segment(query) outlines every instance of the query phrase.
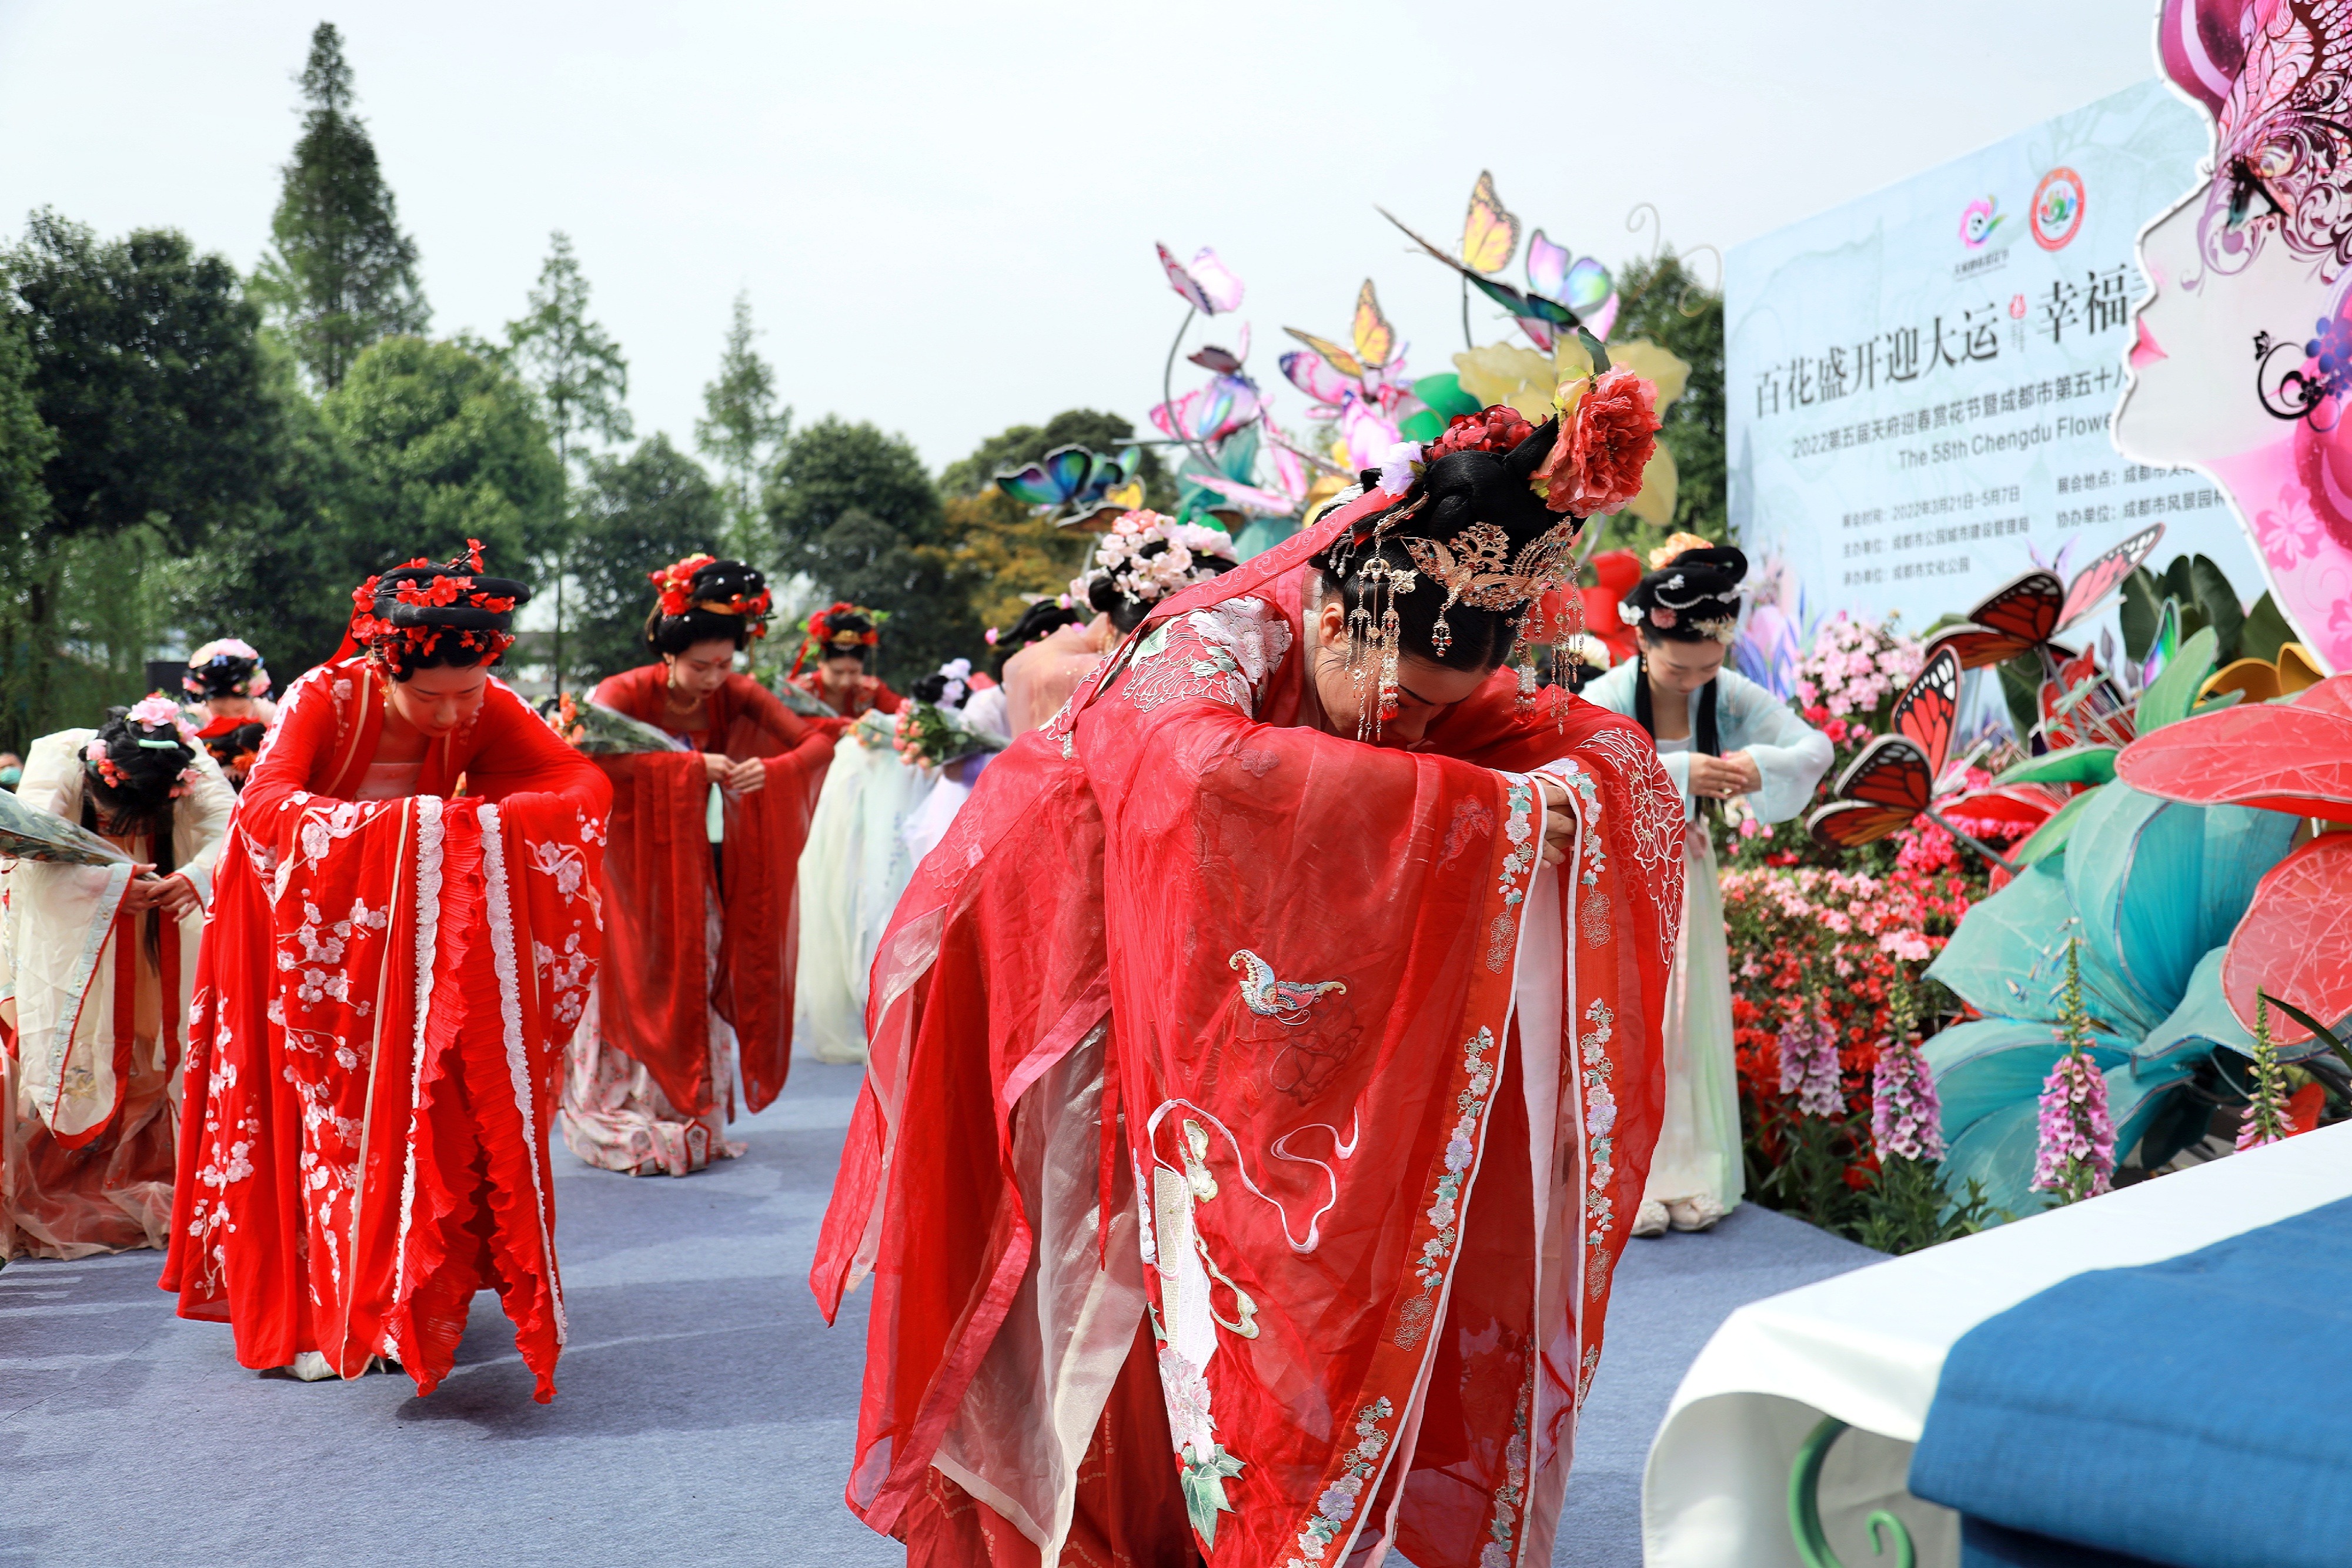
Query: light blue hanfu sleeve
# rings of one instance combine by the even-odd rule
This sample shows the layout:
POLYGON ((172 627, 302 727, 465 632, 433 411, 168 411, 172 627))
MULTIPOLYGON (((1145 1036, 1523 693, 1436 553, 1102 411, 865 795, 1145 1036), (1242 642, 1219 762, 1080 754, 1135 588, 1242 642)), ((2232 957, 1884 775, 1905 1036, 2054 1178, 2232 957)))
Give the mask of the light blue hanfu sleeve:
POLYGON ((1804 723, 1788 704, 1757 683, 1727 668, 1717 676, 1717 718, 1718 741, 1724 754, 1743 750, 1757 763, 1762 788, 1746 796, 1750 809, 1762 822, 1777 822, 1795 817, 1803 810, 1834 757, 1829 737, 1804 723))

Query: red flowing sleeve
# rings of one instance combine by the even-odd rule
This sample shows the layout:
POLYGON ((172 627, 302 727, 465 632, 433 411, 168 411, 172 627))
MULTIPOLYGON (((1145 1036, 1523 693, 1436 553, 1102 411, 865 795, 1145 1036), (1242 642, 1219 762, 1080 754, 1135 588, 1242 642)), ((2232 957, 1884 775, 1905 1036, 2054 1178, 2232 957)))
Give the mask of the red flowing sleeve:
POLYGON ((737 1035, 746 1102, 754 1113, 771 1103, 783 1085, 790 1062, 798 933, 797 867, 822 782, 846 720, 802 718, 748 676, 735 674, 721 688, 729 757, 763 758, 767 779, 760 791, 728 793, 722 877, 723 925, 714 1005, 737 1035))
MULTIPOLYGON (((711 1082, 708 1019, 710 998, 706 909, 713 863, 706 829, 709 779, 702 753, 657 751, 589 758, 613 791, 610 831, 601 886, 606 956, 597 1025, 604 1037, 646 1068, 674 1106, 688 1116, 709 1113, 725 1088, 711 1082)), ((656 664, 609 677, 594 690, 593 702, 655 724, 664 668, 656 664)))

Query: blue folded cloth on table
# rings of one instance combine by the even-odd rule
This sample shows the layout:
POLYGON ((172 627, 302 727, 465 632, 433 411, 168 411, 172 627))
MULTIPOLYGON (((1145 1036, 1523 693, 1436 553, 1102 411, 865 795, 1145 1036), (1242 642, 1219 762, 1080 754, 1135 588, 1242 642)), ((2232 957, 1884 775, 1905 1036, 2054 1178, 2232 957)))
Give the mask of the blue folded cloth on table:
MULTIPOLYGON (((1976 1326, 1948 1353, 1908 1475, 1912 1492, 2004 1528, 2180 1568, 2311 1568, 2352 1564, 2352 1199, 2342 1200, 2160 1263, 2077 1275, 1976 1326)), ((1986 1564, 2012 1561, 1989 1549, 1968 1555, 1986 1564)))

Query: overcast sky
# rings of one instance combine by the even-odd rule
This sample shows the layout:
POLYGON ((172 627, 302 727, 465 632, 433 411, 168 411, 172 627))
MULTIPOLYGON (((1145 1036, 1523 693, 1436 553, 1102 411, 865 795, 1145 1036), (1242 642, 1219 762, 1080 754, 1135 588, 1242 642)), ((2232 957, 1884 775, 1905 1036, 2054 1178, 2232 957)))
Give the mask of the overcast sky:
POLYGON ((2151 0, 1969 0, 1939 6, 1796 0, 1509 5, 1200 0, 1189 5, 857 3, 309 4, 0 0, 0 225, 46 204, 107 232, 169 225, 248 269, 261 255, 300 107, 294 78, 321 16, 342 28, 363 115, 421 257, 436 331, 495 333, 520 313, 553 229, 570 232, 594 290, 594 311, 627 351, 637 427, 688 444, 737 291, 747 289, 783 396, 803 421, 832 411, 907 434, 935 468, 996 430, 1076 405, 1112 409, 1141 423, 1183 307, 1160 279, 1151 244, 1215 247, 1246 285, 1254 373, 1274 389, 1283 325, 1342 336, 1358 282, 1372 276, 1421 374, 1444 369, 1460 339, 1457 285, 1433 262, 1405 254, 1375 202, 1450 243, 1481 167, 1528 224, 1612 264, 1649 247, 1623 226, 1635 203, 1654 203, 1676 246, 1732 246, 2152 76, 2151 0))

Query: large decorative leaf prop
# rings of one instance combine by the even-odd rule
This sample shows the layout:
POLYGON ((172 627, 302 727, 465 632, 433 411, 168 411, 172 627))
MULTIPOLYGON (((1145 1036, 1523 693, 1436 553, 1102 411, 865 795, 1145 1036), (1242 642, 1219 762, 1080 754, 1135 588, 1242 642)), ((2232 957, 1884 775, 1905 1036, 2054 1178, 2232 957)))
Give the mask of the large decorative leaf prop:
MULTIPOLYGON (((2257 992, 2268 992, 2324 1020, 2352 1014, 2352 833, 2325 833, 2295 850, 2263 877, 2231 943, 2222 967, 2222 988, 2237 1019, 2250 1028, 2257 1009, 2257 992)), ((2276 1009, 2270 1015, 2273 1037, 2283 1044, 2309 1039, 2311 1031, 2276 1009)))
POLYGON ((2119 780, 2150 794, 2193 804, 2237 804, 2352 823, 2352 717, 2301 701, 2292 706, 2242 706, 2191 717, 2135 740, 2116 760, 2119 780))

